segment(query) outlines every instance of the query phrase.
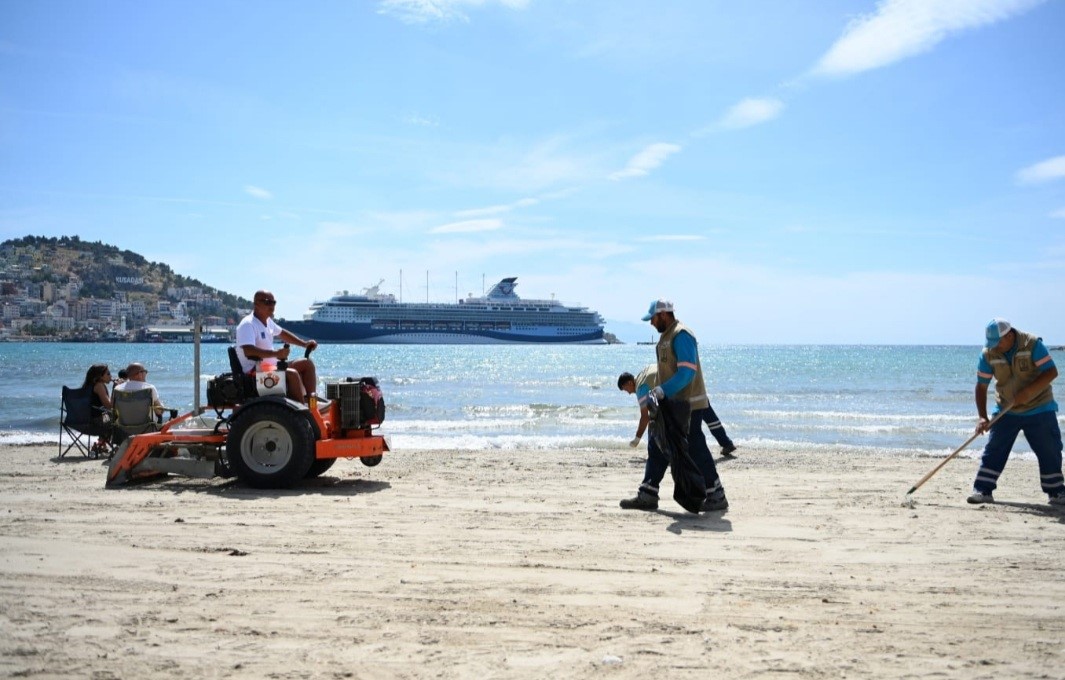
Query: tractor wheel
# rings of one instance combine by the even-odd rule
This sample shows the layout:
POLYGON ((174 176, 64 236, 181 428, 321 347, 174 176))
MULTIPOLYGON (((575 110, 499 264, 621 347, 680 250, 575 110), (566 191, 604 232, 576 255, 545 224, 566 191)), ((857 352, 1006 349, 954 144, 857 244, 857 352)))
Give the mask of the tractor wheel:
POLYGON ((327 459, 317 459, 313 461, 304 478, 316 478, 322 475, 333 466, 337 459, 333 458, 327 459))
POLYGON ((309 421, 303 416, 280 404, 265 402, 247 407, 238 413, 232 424, 227 438, 226 453, 230 468, 244 482, 256 488, 285 488, 293 486, 303 478, 314 461, 314 435, 309 421))
POLYGON ((360 462, 366 466, 373 467, 379 464, 383 460, 383 455, 375 455, 377 456, 363 457, 359 458, 360 462))

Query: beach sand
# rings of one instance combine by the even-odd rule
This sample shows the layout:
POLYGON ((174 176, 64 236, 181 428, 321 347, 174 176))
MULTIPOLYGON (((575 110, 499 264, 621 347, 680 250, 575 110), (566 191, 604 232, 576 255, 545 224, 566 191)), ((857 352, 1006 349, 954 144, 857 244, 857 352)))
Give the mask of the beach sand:
POLYGON ((694 517, 666 499, 658 512, 621 511, 617 500, 632 495, 643 471, 641 450, 392 452, 375 469, 342 460, 321 479, 291 491, 256 491, 233 481, 178 478, 116 490, 104 490, 104 466, 75 457, 57 462, 55 446, 0 448, 0 676, 40 678, 489 678, 752 678, 756 677, 1065 678, 1065 513, 1046 506, 1034 460, 1010 461, 992 507, 966 505, 975 460, 954 460, 903 505, 906 491, 939 460, 836 451, 772 452, 741 446, 738 458, 719 464, 732 506, 728 512, 694 517))

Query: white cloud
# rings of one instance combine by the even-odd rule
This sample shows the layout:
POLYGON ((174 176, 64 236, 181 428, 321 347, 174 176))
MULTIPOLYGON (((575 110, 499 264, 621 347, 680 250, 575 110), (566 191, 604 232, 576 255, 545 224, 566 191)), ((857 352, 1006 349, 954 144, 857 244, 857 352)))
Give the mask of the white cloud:
POLYGON ((391 16, 407 24, 426 24, 434 22, 461 21, 470 21, 464 10, 468 8, 479 8, 492 5, 497 5, 514 10, 525 9, 529 0, 382 0, 379 5, 378 14, 391 16))
POLYGON ((505 204, 464 210, 455 212, 455 216, 464 218, 475 217, 480 217, 511 212, 513 210, 525 207, 530 207, 539 203, 540 201, 534 198, 523 198, 509 204, 505 204))
POLYGON ((466 144, 447 148, 454 153, 447 163, 427 171, 436 181, 468 189, 473 187, 528 196, 539 196, 546 200, 563 191, 571 192, 593 180, 600 179, 608 172, 598 152, 575 152, 573 139, 565 136, 556 136, 536 141, 531 146, 522 140, 504 139, 478 145, 466 144))
POLYGON ((669 242, 696 241, 705 240, 705 237, 700 235, 657 235, 653 236, 643 237, 637 239, 638 241, 647 242, 669 242))
POLYGON ((648 146, 631 158, 627 165, 623 170, 612 173, 609 177, 612 180, 620 180, 635 177, 646 176, 651 171, 657 168, 671 155, 681 151, 681 147, 675 144, 663 143, 656 143, 648 146))
POLYGON ((403 115, 402 119, 404 123, 419 127, 423 127, 434 128, 439 126, 439 122, 435 117, 422 115, 415 113, 409 113, 403 115))
POLYGON ((503 225, 502 220, 496 219, 476 219, 449 223, 435 227, 429 230, 432 233, 438 234, 449 233, 465 233, 491 231, 500 229, 503 225))
POLYGON ((1065 178, 1065 155, 1061 155, 1040 162, 1024 168, 1018 171, 1016 175, 1017 181, 1021 184, 1034 184, 1043 183, 1059 179, 1065 178))
POLYGON ((831 76, 845 76, 881 67, 927 51, 952 34, 1005 20, 1022 13, 1040 4, 1046 0, 881 0, 874 12, 851 21, 841 36, 813 68, 814 75, 831 76))
POLYGON ((246 185, 243 190, 248 194, 260 200, 269 200, 273 198, 272 194, 265 189, 251 185, 246 185))
POLYGON ((753 126, 776 118, 784 108, 783 102, 773 98, 745 98, 728 110, 719 122, 720 127, 726 129, 739 129, 753 126))
MULTIPOLYGON (((334 244, 348 238, 366 233, 366 229, 347 222, 333 221, 323 221, 318 223, 315 231, 312 236, 315 242, 325 244, 333 243, 334 244)), ((327 246, 321 250, 323 256, 328 256, 329 251, 329 247, 327 246)))
POLYGON ((447 262, 461 268, 482 267, 496 270, 510 268, 515 271, 545 268, 545 262, 542 258, 547 257, 546 266, 549 270, 560 265, 563 260, 589 261, 607 259, 623 254, 631 254, 635 249, 630 245, 619 244, 608 239, 586 239, 579 236, 569 237, 557 234, 527 238, 463 238, 431 240, 426 262, 447 262))

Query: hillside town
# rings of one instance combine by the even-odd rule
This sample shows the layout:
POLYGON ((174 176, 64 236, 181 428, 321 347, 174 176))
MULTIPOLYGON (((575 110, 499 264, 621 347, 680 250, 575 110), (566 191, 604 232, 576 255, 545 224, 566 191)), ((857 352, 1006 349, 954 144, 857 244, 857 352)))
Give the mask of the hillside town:
POLYGON ((250 310, 250 302, 219 291, 172 272, 167 265, 151 262, 134 253, 99 243, 86 243, 75 237, 48 238, 28 237, 0 243, 0 341, 169 342, 191 341, 194 321, 200 319, 203 341, 229 341, 235 322, 250 310))

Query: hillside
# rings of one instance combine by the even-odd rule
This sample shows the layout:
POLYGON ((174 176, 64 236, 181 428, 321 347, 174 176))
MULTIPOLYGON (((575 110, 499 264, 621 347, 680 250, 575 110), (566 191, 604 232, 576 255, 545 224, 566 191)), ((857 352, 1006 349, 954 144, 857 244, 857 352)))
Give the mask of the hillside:
POLYGON ((30 335, 62 335, 62 331, 115 328, 122 323, 134 328, 151 324, 185 323, 193 315, 212 318, 215 323, 232 324, 252 305, 247 299, 211 287, 198 280, 176 273, 167 264, 150 261, 137 253, 99 242, 86 242, 76 236, 48 237, 28 236, 0 243, 0 302, 3 306, 4 325, 30 335))

